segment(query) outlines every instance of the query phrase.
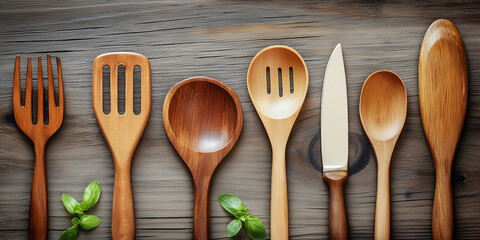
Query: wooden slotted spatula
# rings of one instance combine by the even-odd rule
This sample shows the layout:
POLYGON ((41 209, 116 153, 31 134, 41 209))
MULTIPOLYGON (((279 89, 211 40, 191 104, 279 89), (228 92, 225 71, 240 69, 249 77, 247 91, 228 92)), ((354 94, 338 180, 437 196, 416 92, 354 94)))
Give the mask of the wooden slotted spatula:
POLYGON ((113 200, 111 233, 113 239, 134 239, 135 230, 134 219, 134 211, 131 187, 130 173, 132 157, 146 125, 150 114, 151 106, 151 85, 150 62, 146 57, 140 54, 119 52, 120 53, 109 53, 98 56, 94 61, 93 68, 92 91, 92 102, 95 115, 102 132, 112 154, 115 166, 115 176, 113 200), (138 115, 133 112, 133 68, 138 65, 141 69, 141 111, 138 115), (102 70, 105 65, 110 66, 110 98, 111 110, 109 114, 103 113, 102 70), (125 114, 119 114, 118 109, 118 75, 117 77, 118 67, 122 65, 125 66, 125 114))
POLYGON ((454 24, 446 19, 439 19, 430 26, 424 36, 419 59, 419 98, 422 121, 425 134, 434 160, 436 172, 436 184, 432 220, 432 233, 433 239, 453 239, 453 211, 451 177, 452 165, 456 148, 462 131, 467 105, 468 79, 466 54, 461 36, 454 24))

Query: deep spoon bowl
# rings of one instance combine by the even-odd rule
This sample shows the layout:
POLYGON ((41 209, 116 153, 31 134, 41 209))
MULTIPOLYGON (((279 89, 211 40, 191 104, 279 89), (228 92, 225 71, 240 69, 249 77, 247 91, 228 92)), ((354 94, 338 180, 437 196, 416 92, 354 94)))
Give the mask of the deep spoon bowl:
POLYGON ((390 209, 389 186, 389 172, 391 157, 397 140, 402 130, 406 118, 407 106, 407 95, 404 83, 400 77, 393 72, 384 70, 375 72, 368 77, 363 86, 360 101, 359 111, 362 124, 365 131, 370 141, 376 156, 378 168, 377 185, 377 194, 375 222, 375 239, 390 239, 390 209))
POLYGON ((196 78, 198 79, 190 79, 181 83, 171 91, 174 91, 171 97, 166 121, 171 128, 172 137, 176 138, 182 146, 190 148, 191 150, 205 153, 218 151, 226 147, 231 141, 235 142, 235 132, 241 129, 242 120, 237 117, 238 113, 236 103, 232 95, 225 89, 218 83, 204 79, 196 78))
POLYGON ((210 181, 216 167, 235 144, 241 132, 243 123, 243 115, 240 102, 234 91, 224 83, 210 78, 199 77, 185 80, 174 86, 167 95, 164 103, 163 114, 165 130, 173 146, 185 162, 191 172, 194 184, 194 239, 209 239, 208 227, 209 217, 209 195, 210 181))

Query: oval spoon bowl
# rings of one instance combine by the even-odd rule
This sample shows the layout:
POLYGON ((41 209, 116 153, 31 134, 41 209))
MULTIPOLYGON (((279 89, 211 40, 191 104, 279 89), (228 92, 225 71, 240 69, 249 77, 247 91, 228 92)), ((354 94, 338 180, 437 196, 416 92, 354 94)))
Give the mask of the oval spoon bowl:
POLYGON ((402 129, 405 121, 407 109, 407 96, 404 83, 398 75, 390 71, 382 70, 371 74, 364 83, 362 90, 360 102, 360 108, 359 113, 365 130, 369 138, 373 138, 382 141, 391 139, 397 135, 402 129))
POLYGON ((302 105, 306 95, 308 87, 308 73, 306 65, 303 59, 294 49, 284 46, 272 46, 264 49, 255 56, 250 65, 247 75, 247 87, 253 103, 258 112, 272 119, 285 119, 295 114, 302 105))
POLYGON ((181 146, 190 148, 191 150, 205 153, 218 151, 227 147, 232 147, 236 140, 242 127, 242 113, 240 104, 236 95, 231 95, 228 90, 232 90, 222 83, 206 78, 193 78, 184 81, 178 84, 172 89, 167 98, 169 102, 164 120, 165 126, 169 128, 169 139, 176 139, 181 146))

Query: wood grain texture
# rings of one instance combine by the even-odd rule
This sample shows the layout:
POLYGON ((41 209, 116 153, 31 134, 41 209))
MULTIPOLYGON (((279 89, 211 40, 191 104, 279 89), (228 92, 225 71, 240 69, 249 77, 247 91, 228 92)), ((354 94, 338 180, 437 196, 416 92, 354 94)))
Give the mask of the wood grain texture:
POLYGON ((135 227, 134 208, 131 183, 131 165, 134 152, 148 122, 151 110, 151 71, 149 59, 141 54, 122 52, 116 52, 99 55, 93 62, 92 85, 92 106, 99 126, 111 152, 115 168, 115 177, 112 208, 112 222, 111 229, 112 239, 134 239, 135 235, 135 227), (141 108, 138 114, 134 113, 134 71, 134 66, 140 66, 141 71, 140 82, 140 94, 141 108), (103 88, 103 68, 108 65, 111 70, 109 84, 110 102, 103 101, 104 91, 109 91, 103 88), (124 97, 123 102, 124 108, 123 115, 120 111, 120 106, 122 102, 119 95, 120 89, 124 83, 124 97), (121 76, 117 73, 120 66, 125 68, 124 82, 120 81, 121 76), (107 115, 104 111, 104 104, 110 105, 110 111, 107 115))
POLYGON ((402 79, 396 73, 386 70, 380 70, 369 75, 363 85, 359 105, 359 113, 362 124, 372 146, 378 166, 377 175, 377 190, 375 216, 375 239, 390 239, 390 165, 393 152, 396 143, 404 125, 407 113, 407 93, 402 79))
POLYGON ((192 175, 194 188, 194 216, 193 239, 198 240, 204 240, 209 239, 209 224, 210 220, 209 205, 210 182, 216 168, 233 147, 239 138, 243 124, 243 113, 240 101, 234 91, 224 83, 214 79, 202 77, 197 77, 184 80, 174 86, 167 95, 164 102, 163 115, 165 130, 171 142, 188 167, 192 175))
POLYGON ((323 176, 324 180, 328 183, 330 191, 330 196, 329 233, 330 239, 339 240, 344 240, 349 239, 347 218, 345 206, 344 193, 344 183, 348 176, 348 172, 345 170, 333 170, 331 171, 324 171, 323 176))
POLYGON ((468 82, 467 60, 462 37, 453 23, 444 19, 440 19, 431 24, 425 34, 420 52, 419 63, 419 100, 423 126, 428 143, 434 160, 436 172, 436 184, 432 220, 432 234, 434 239, 453 239, 453 205, 451 181, 451 174, 455 153, 462 131, 467 108, 468 82))
POLYGON ((249 94, 253 104, 264 126, 270 141, 272 152, 271 200, 270 211, 270 238, 282 240, 289 239, 288 208, 288 202, 285 152, 287 143, 294 124, 300 111, 307 93, 309 80, 307 67, 303 59, 298 52, 291 48, 286 46, 271 46, 260 51, 253 59, 249 67, 247 75, 247 85, 249 94))
MULTIPOLYGON (((305 60, 310 76, 309 90, 286 147, 286 165, 289 206, 290 239, 328 239, 329 188, 322 178, 319 132, 321 88, 326 65, 333 47, 341 41, 346 70, 349 110, 349 176, 344 188, 350 239, 372 239, 374 234, 377 165, 360 122, 358 106, 362 84, 370 73, 380 69, 391 69, 404 79, 408 95, 408 106, 406 122, 393 154, 390 169, 391 239, 431 239, 431 218, 435 187, 435 169, 422 128, 418 98, 418 58, 423 37, 429 25, 438 18, 447 18, 455 23, 463 38, 469 65, 468 104, 463 134, 460 139, 452 170, 452 183, 454 210, 454 236, 458 239, 480 239, 480 80, 480 10, 478 1, 389 2, 383 1, 299 1, 293 3, 266 1, 144 1, 87 1, 36 2, 12 1, 0 3, 0 67, 2 74, 0 88, 0 239, 27 239, 30 194, 35 155, 29 139, 16 127, 12 107, 12 91, 15 57, 19 54, 25 67, 27 57, 44 56, 49 53, 61 58, 65 90, 65 110, 63 126, 49 141, 46 149, 49 223, 49 239, 55 239, 71 225, 71 217, 61 203, 61 193, 68 193, 80 201, 84 189, 91 181, 98 180, 103 188, 99 203, 88 212, 99 216, 102 222, 96 229, 89 231, 80 230, 79 239, 110 239, 114 173, 112 157, 94 116, 91 103, 92 64, 95 57, 106 52, 129 51, 143 54, 150 59, 152 70, 152 106, 150 118, 133 157, 131 171, 137 239, 193 239, 193 189, 189 170, 169 142, 163 126, 162 105, 168 90, 181 80, 195 76, 209 76, 227 84, 238 94, 244 113, 244 127, 236 145, 217 168, 210 188, 210 239, 226 239, 226 226, 233 218, 218 205, 216 197, 223 193, 235 194, 250 208, 249 212, 261 219, 270 234, 270 209, 271 149, 268 137, 251 101, 246 86, 247 69, 252 59, 262 48, 276 44, 287 45, 297 50, 305 60)), ((242 230, 237 239, 249 239, 242 230)), ((20 78, 26 79, 24 67, 20 78)))

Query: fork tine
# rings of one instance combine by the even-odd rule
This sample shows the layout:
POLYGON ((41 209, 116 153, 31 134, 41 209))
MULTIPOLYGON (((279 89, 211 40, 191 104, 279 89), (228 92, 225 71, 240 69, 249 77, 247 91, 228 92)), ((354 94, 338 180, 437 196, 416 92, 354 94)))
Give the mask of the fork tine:
POLYGON ((38 77, 37 86, 38 90, 37 105, 38 106, 37 111, 37 124, 39 124, 43 125, 44 123, 44 97, 43 75, 41 60, 41 57, 38 57, 38 77))
MULTIPOLYGON (((58 87, 59 103, 58 103, 61 114, 62 118, 63 117, 64 107, 64 96, 63 79, 61 63, 60 58, 57 57, 57 69, 58 87)), ((53 87, 53 76, 52 78, 52 94, 54 90, 53 87)), ((54 99, 54 97, 51 98, 54 99)), ((51 68, 51 63, 50 66, 51 68)))
POLYGON ((48 100, 49 108, 49 119, 52 119, 53 111, 56 107, 55 102, 54 90, 53 75, 52 70, 51 59, 50 55, 47 55, 47 65, 48 85, 48 100))
POLYGON ((31 58, 28 58, 27 71, 26 82, 25 99, 24 108, 27 113, 28 114, 32 114, 32 73, 31 62, 31 58))
POLYGON ((15 60, 14 76, 13 89, 13 105, 14 111, 17 111, 21 109, 21 95, 20 76, 20 58, 18 55, 15 60))

